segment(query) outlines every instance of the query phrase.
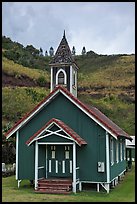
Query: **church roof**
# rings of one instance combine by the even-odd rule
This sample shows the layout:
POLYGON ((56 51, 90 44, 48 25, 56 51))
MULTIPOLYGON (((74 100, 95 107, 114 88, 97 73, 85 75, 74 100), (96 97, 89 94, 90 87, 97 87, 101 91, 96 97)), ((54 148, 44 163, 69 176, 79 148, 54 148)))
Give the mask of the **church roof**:
POLYGON ((62 39, 58 47, 54 57, 53 58, 50 62, 49 65, 62 64, 70 64, 74 63, 76 66, 76 68, 78 68, 74 59, 71 53, 70 47, 69 46, 65 35, 65 31, 64 30, 64 34, 62 39))
POLYGON ((92 119, 104 129, 109 133, 115 137, 119 137, 121 136, 125 138, 126 139, 132 140, 132 139, 129 135, 113 122, 106 116, 100 111, 96 108, 94 107, 90 107, 86 105, 74 96, 65 88, 61 86, 57 86, 53 91, 36 106, 32 111, 27 114, 12 127, 5 135, 8 138, 12 135, 24 125, 39 111, 47 104, 51 102, 53 98, 57 96, 60 92, 61 93, 65 96, 74 104, 79 108, 92 119))
POLYGON ((62 121, 58 119, 54 118, 53 118, 47 123, 39 130, 32 136, 31 136, 27 142, 25 143, 28 144, 28 145, 32 143, 35 139, 36 138, 42 134, 44 131, 45 133, 46 128, 53 124, 54 123, 58 125, 56 126, 58 126, 70 136, 81 146, 83 144, 87 144, 78 134, 67 125, 62 121))

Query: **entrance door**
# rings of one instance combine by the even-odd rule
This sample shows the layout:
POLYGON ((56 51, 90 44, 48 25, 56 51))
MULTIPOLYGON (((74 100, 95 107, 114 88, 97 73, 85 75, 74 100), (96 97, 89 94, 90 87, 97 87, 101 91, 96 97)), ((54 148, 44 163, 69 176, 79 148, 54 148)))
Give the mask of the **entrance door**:
POLYGON ((47 154, 47 172, 48 178, 51 177, 71 177, 72 175, 72 145, 48 145, 47 148, 48 149, 47 154))

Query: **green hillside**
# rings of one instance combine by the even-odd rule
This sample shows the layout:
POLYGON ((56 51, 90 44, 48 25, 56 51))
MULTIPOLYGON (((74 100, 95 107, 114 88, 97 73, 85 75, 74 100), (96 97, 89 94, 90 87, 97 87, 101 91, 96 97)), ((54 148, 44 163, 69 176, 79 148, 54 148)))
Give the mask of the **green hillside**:
MULTIPOLYGON (((75 57, 76 62, 79 67, 78 74, 78 98, 84 102, 95 106, 104 113, 112 120, 131 135, 135 135, 135 55, 99 55, 89 52, 84 56, 80 55, 75 57)), ((50 83, 50 68, 48 64, 51 58, 52 57, 37 56, 37 60, 38 61, 34 62, 35 56, 33 56, 21 46, 11 41, 10 42, 3 43, 2 70, 2 118, 3 132, 4 132, 26 113, 38 104, 42 99, 48 95, 50 91, 49 87, 50 83), (27 54, 32 57, 33 63, 26 66, 23 65, 20 58, 15 58, 11 53, 13 50, 17 52, 22 53, 22 56, 27 56, 27 54), (9 54, 4 54, 7 52, 9 54)), ((25 65, 26 58, 22 58, 25 65)))

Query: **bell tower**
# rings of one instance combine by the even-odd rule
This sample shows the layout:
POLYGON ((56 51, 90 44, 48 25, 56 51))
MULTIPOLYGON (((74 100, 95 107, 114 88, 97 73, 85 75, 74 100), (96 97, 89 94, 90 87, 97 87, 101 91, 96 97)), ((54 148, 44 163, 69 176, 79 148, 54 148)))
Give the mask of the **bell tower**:
POLYGON ((76 97, 77 97, 77 73, 78 67, 75 62, 73 56, 72 56, 70 48, 66 39, 65 32, 64 30, 64 34, 62 39, 60 43, 54 56, 49 64, 51 68, 51 90, 52 92, 54 88, 59 85, 64 87, 72 94, 76 97))

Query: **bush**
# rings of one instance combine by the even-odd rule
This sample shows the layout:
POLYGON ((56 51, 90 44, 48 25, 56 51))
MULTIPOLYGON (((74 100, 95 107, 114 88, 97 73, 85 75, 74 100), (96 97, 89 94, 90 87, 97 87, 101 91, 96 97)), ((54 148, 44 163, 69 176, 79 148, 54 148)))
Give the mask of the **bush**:
POLYGON ((41 86, 46 86, 46 80, 44 76, 40 76, 37 80, 38 85, 41 86))

